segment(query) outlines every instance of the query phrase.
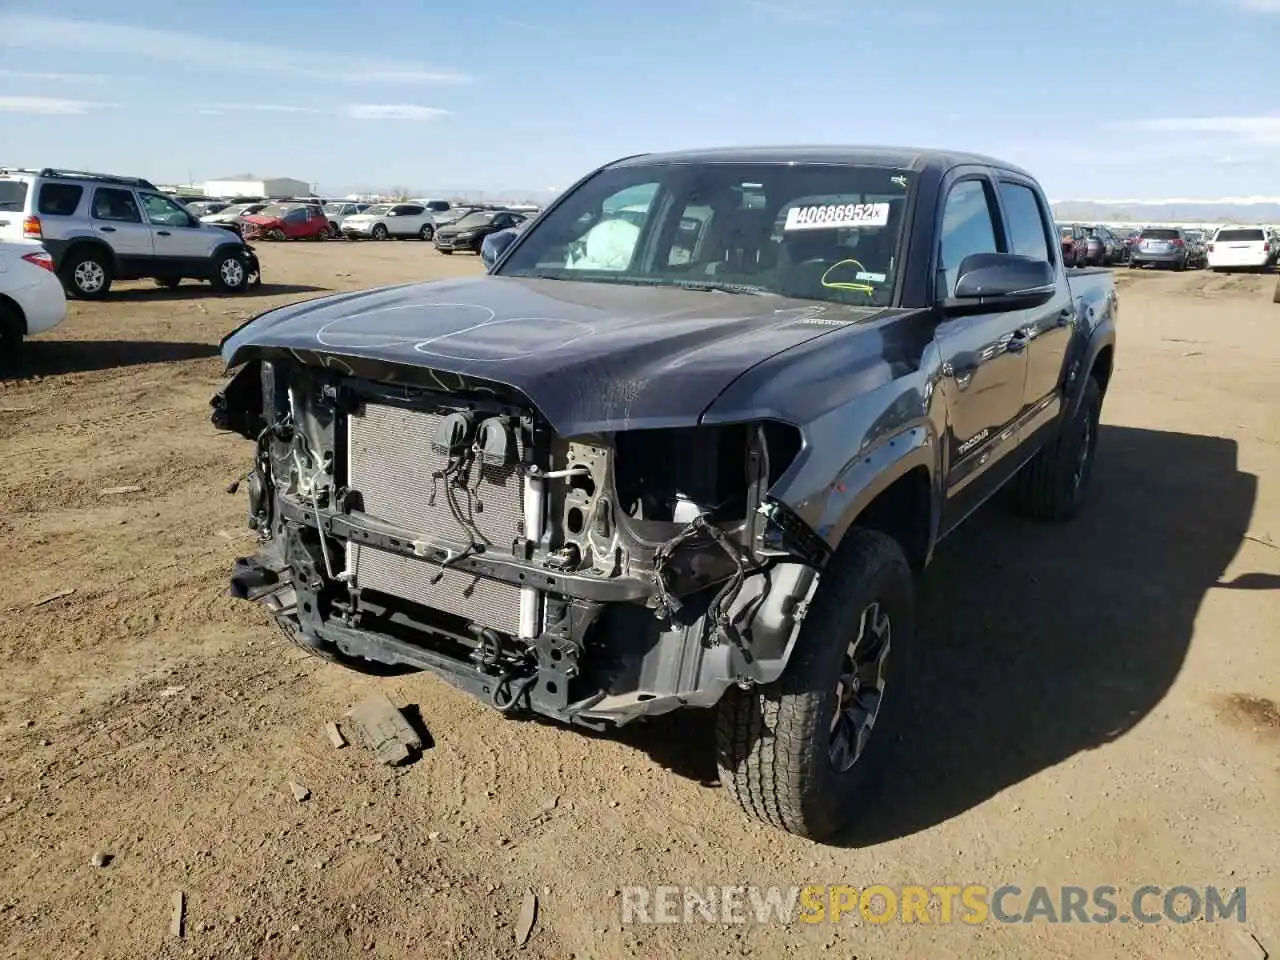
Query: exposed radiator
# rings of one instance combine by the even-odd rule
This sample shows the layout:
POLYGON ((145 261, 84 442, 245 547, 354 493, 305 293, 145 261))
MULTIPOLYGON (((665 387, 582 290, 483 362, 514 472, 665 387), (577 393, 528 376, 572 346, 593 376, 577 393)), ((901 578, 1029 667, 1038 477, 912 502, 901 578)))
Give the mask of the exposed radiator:
MULTIPOLYGON (((364 512, 422 536, 438 537, 465 547, 470 538, 453 515, 443 481, 432 476, 447 465, 447 457, 431 449, 442 415, 380 404, 367 404, 348 418, 348 485, 362 496, 364 512)), ((360 545, 351 545, 355 584, 456 615, 514 635, 519 625, 520 588, 448 569, 438 584, 430 583, 439 571, 439 564, 360 545)), ((475 464, 467 488, 454 488, 455 502, 481 539, 496 552, 507 552, 520 532, 523 515, 523 484, 516 468, 481 467, 475 464)))

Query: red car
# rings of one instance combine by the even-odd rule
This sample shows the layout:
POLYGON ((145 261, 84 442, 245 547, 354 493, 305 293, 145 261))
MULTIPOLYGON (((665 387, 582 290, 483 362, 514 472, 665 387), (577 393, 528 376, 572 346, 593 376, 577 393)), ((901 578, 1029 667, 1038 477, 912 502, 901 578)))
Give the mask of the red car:
POLYGON ((325 240, 329 233, 329 221, 319 204, 286 204, 270 203, 257 213, 239 218, 240 231, 244 240, 263 238, 270 240, 304 239, 325 240))

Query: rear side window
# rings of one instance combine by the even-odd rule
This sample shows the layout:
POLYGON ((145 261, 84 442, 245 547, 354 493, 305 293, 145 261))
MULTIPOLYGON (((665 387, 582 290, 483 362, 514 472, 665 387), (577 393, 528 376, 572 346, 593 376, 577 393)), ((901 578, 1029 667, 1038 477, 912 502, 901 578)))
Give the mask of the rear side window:
POLYGON ((428 204, 429 211, 435 212, 444 212, 449 210, 451 205, 446 201, 433 201, 428 204))
POLYGON ((947 197, 940 238, 939 281, 941 285, 938 296, 949 297, 955 288, 961 263, 970 254, 998 252, 995 228, 990 199, 982 180, 960 181, 953 187, 947 197))
POLYGON ((9 211, 23 211, 28 190, 27 182, 20 180, 0 180, 0 210, 9 211))
POLYGON ((1006 223, 1008 230, 1009 252, 1053 263, 1046 219, 1033 191, 1023 184, 1001 181, 999 188, 1006 215, 1006 223))
POLYGON ((142 223, 141 213, 132 193, 123 189, 98 187, 93 196, 92 215, 95 219, 137 223, 142 223))
POLYGON ((70 216, 74 214, 80 202, 83 192, 83 187, 74 184, 44 183, 40 188, 38 199, 38 213, 43 215, 70 216))
POLYGON ((1267 240, 1262 229, 1220 229, 1215 239, 1220 242, 1261 242, 1267 240))
POLYGON ((396 207, 394 212, 398 215, 409 216, 421 215, 424 211, 423 207, 416 205, 400 205, 396 207))
POLYGON ((1172 240, 1179 239, 1179 231, 1172 229, 1144 229, 1140 235, 1141 239, 1164 240, 1172 240))

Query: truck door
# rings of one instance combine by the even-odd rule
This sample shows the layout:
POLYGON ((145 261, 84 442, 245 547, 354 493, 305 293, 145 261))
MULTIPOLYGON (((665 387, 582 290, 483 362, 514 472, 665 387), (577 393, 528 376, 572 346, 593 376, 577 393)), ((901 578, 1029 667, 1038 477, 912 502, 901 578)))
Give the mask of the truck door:
MULTIPOLYGON (((1015 312, 996 312, 941 318, 935 333, 942 361, 943 378, 938 387, 944 392, 949 423, 943 440, 946 459, 946 500, 943 513, 944 529, 955 525, 1008 477, 1015 460, 1009 456, 1017 445, 1016 422, 1022 407, 1028 358, 1014 335, 1022 314, 1015 312)), ((953 182, 946 190, 939 235, 937 282, 939 299, 945 299, 954 292, 961 262, 969 254, 1002 252, 1004 245, 994 188, 987 176, 969 174, 953 182)))
MULTIPOLYGON (((1029 438, 1037 429, 1053 420, 1061 407, 1066 358, 1076 326, 1076 317, 1065 275, 1060 273, 1057 294, 1042 306, 1010 314, 1017 322, 1016 336, 1026 342, 1027 372, 1023 401, 1020 442, 1029 438)), ((1002 175, 998 188, 1010 252, 1047 261, 1056 265, 1061 258, 1054 256, 1053 234, 1046 207, 1037 190, 1021 179, 1002 175)))
POLYGON ((132 190, 118 187, 95 187, 90 213, 94 233, 102 238, 111 248, 115 255, 118 275, 124 277, 148 270, 153 260, 153 241, 151 227, 144 222, 141 210, 132 190))

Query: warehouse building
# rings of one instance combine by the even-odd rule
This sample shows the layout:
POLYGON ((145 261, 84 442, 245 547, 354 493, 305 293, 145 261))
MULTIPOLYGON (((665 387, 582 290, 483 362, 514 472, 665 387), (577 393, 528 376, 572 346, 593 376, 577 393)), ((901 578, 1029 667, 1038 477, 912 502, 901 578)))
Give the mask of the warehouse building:
POLYGON ((303 197, 311 195, 311 187, 308 182, 286 177, 262 178, 249 173, 207 180, 204 185, 204 193, 208 196, 259 196, 271 198, 303 197))

